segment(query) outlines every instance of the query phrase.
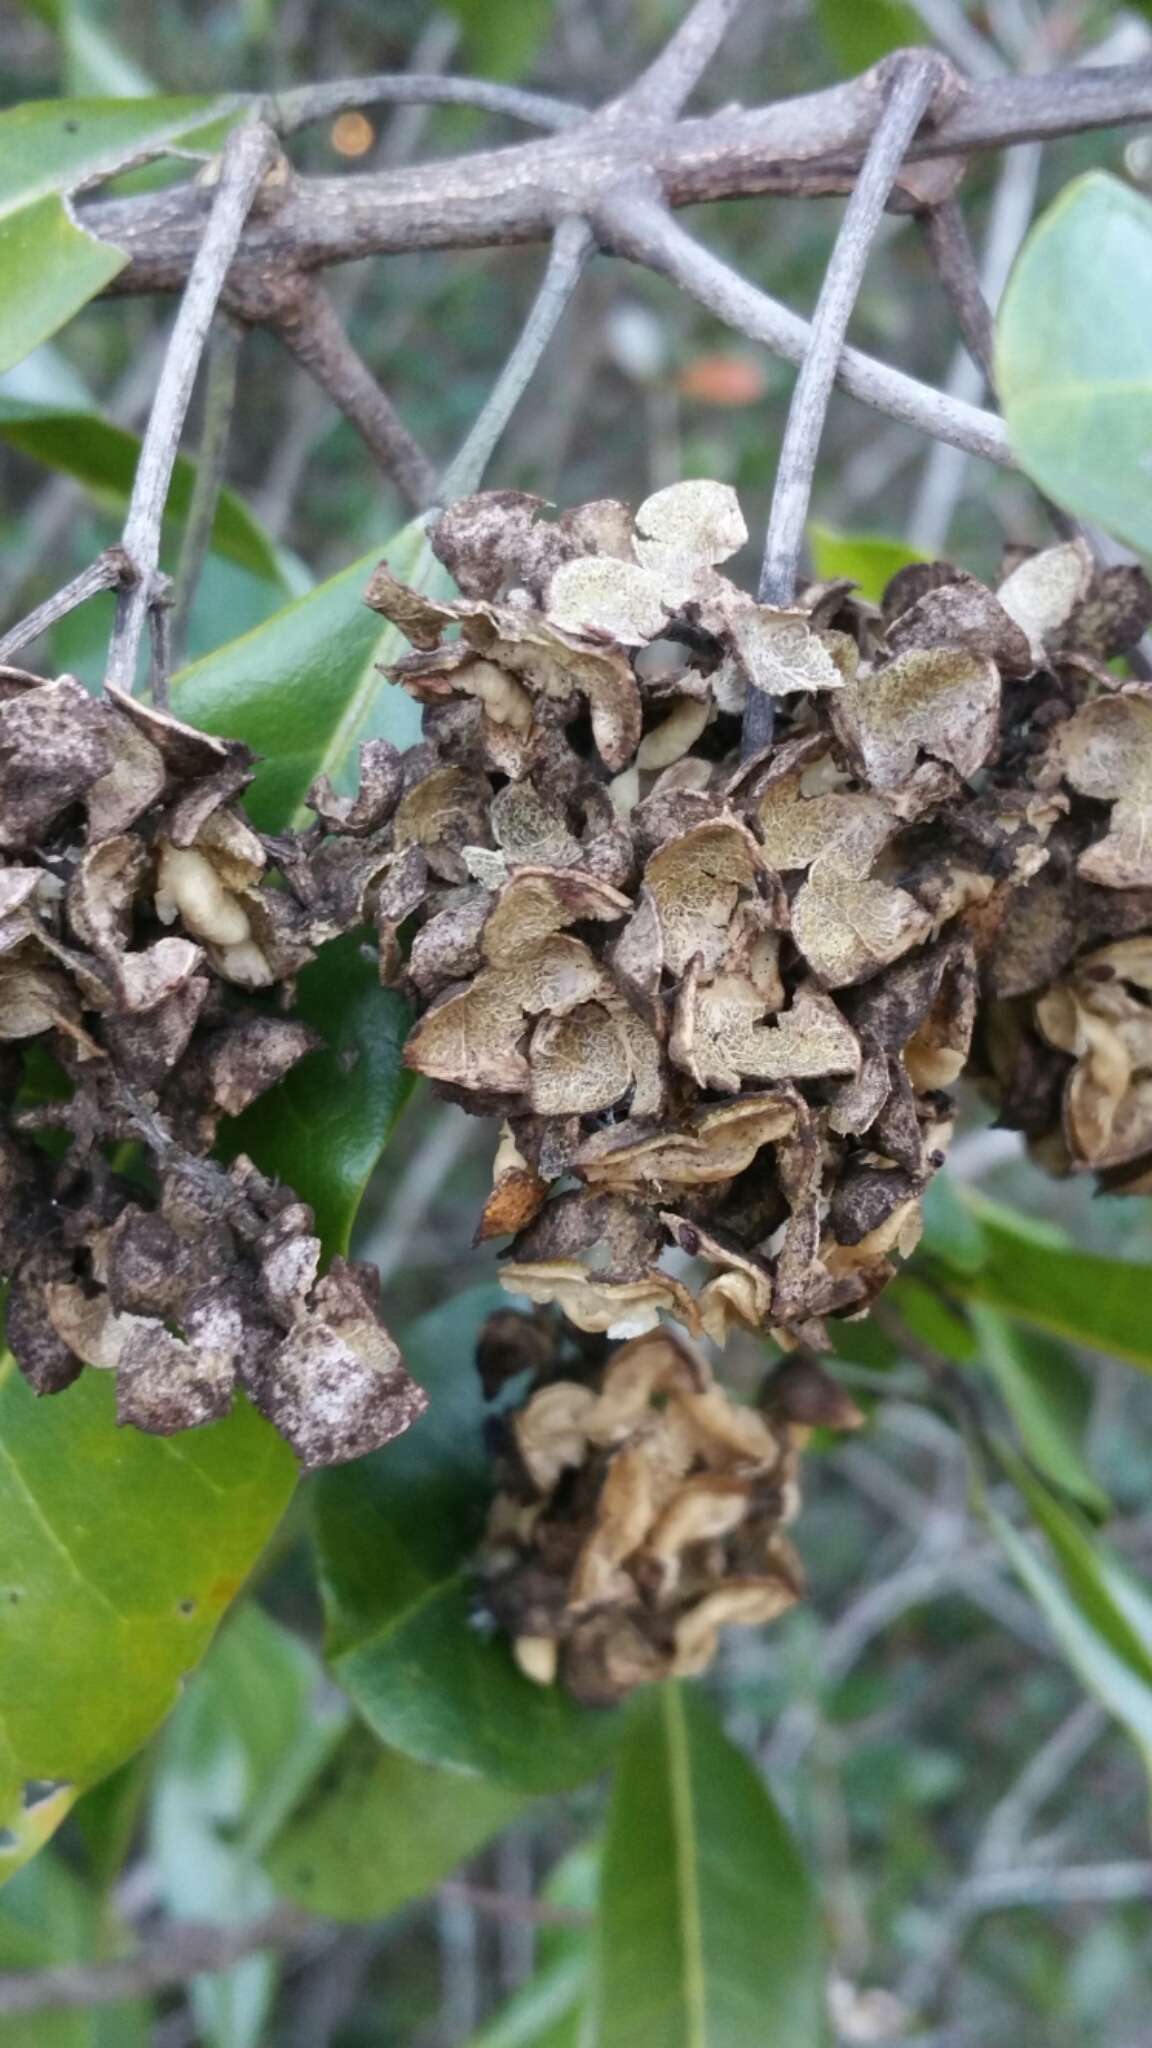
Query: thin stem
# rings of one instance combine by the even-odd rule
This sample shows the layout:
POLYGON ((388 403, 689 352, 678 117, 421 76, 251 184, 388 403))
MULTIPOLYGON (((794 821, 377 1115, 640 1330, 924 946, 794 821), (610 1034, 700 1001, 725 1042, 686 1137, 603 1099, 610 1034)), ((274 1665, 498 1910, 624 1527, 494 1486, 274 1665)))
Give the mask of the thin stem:
MULTIPOLYGON (((945 75, 940 60, 927 56, 910 59, 894 86, 874 134, 860 176, 846 208, 812 319, 812 338, 792 395, 778 466, 759 587, 761 602, 786 606, 793 598, 818 448, 848 324, 884 210, 907 149, 945 75)), ((750 713, 759 706, 753 697, 750 713)))
POLYGON ((487 464, 567 307, 594 246, 593 233, 584 220, 568 219, 557 226, 545 273, 522 330, 488 398, 455 458, 445 472, 435 496, 446 504, 478 488, 487 464))
POLYGON ((201 1973, 226 1970, 245 1957, 270 1948, 289 1947, 324 1922, 294 1906, 281 1904, 268 1913, 239 1926, 180 1924, 157 1936, 136 1955, 111 1961, 65 1964, 41 1971, 0 1975, 0 2014, 5 2016, 114 2004, 180 1986, 201 1973))
POLYGON ((135 570, 135 582, 122 594, 110 648, 106 680, 115 686, 131 690, 144 623, 153 597, 153 581, 158 564, 163 514, 182 429, 214 312, 252 204, 276 151, 275 137, 265 125, 255 122, 233 130, 223 148, 216 194, 179 309, 143 441, 121 543, 135 570))
POLYGON ((377 74, 364 78, 307 85, 282 92, 266 103, 277 132, 288 136, 309 125, 337 117, 340 113, 379 104, 464 106, 505 116, 538 128, 556 131, 588 118, 587 109, 554 97, 488 81, 438 75, 438 74, 377 74))
POLYGON ((165 712, 170 708, 170 681, 173 665, 173 614, 174 588, 172 579, 158 572, 154 579, 152 600, 147 613, 150 645, 149 696, 154 707, 165 712))
POLYGON ((0 662, 7 662, 24 647, 30 645, 45 631, 95 595, 107 590, 126 587, 132 579, 134 565, 122 547, 113 547, 104 551, 96 560, 59 591, 45 600, 0 638, 0 662))
MULTIPOLYGON (((751 283, 696 241, 655 196, 634 187, 616 192, 598 209, 596 224, 602 245, 670 279, 726 324, 760 342, 785 359, 798 364, 805 359, 812 332, 810 324, 751 283)), ((1003 466, 1014 466, 1003 422, 994 414, 955 400, 853 348, 844 347, 836 367, 835 382, 863 402, 916 429, 965 448, 1003 466)))
POLYGON ((368 447, 413 509, 423 509, 436 494, 436 471, 351 342, 327 294, 316 280, 304 277, 286 298, 275 320, 275 332, 359 432, 368 447))
POLYGON ((172 605, 168 616, 174 658, 182 660, 189 616, 212 536, 223 479, 235 400, 242 329, 226 314, 218 313, 207 345, 203 420, 195 477, 174 584, 172 605))
POLYGON ((745 0, 698 0, 655 60, 617 101, 601 111, 603 119, 673 119, 678 115, 719 46, 729 26, 745 4, 745 0))

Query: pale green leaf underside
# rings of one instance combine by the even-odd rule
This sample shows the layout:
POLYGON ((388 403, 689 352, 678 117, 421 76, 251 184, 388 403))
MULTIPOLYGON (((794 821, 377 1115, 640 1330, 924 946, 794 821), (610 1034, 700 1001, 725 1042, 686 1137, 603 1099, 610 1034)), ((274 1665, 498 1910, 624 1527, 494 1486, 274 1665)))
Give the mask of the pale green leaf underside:
POLYGON ((998 389, 1012 444, 1023 468, 1068 510, 1102 525, 1137 549, 1152 550, 1152 203, 1104 172, 1093 172, 1070 183, 1033 228, 1016 263, 998 314, 996 352, 998 389))

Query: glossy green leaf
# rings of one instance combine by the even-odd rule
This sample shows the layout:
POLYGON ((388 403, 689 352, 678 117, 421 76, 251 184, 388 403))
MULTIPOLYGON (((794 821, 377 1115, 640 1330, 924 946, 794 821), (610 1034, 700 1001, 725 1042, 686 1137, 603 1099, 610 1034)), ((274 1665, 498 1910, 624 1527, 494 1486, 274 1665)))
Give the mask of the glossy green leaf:
POLYGON ((19 1866, 61 1819, 75 1791, 98 1781, 132 1755, 165 1717, 283 1512, 295 1486, 296 1464, 277 1434, 242 1402, 228 1420, 171 1440, 116 1429, 113 1375, 89 1371, 60 1397, 38 1402, 10 1362, 0 1368, 0 1632, 0 1874, 19 1866))
POLYGON ((890 579, 902 568, 925 558, 902 542, 883 536, 842 534, 816 521, 810 521, 808 528, 809 547, 815 575, 820 581, 849 578, 858 585, 861 596, 872 602, 879 602, 890 579))
MULTIPOLYGON (((158 1762, 152 1811, 151 1848, 163 1900, 171 1919, 234 1925, 274 1905, 277 1891, 259 1862, 262 1848, 333 1750, 347 1716, 340 1706, 321 1702, 322 1676, 314 1655, 250 1602, 229 1619, 166 1729, 158 1762)), ((231 1969, 195 1980, 191 1994, 200 2032, 209 2048, 256 2048, 263 2039, 278 1973, 278 1959, 268 1952, 248 1956, 231 1969)))
MULTIPOLYGON (((89 1888, 56 1854, 49 1852, 21 1872, 0 1895, 0 1971, 37 1971, 64 1964, 96 1961, 109 1954, 111 1933, 107 1903, 96 1890, 89 1888)), ((151 2030, 148 2009, 141 2001, 112 2006, 40 2012, 21 2018, 0 2019, 0 2048, 147 2048, 151 2030)))
POLYGON ((507 1644, 476 1618, 464 1571, 482 1532, 491 1479, 483 1438, 484 1408, 473 1363, 476 1336, 484 1316, 503 1299, 498 1290, 479 1288, 421 1319, 401 1337, 408 1364, 430 1395, 429 1409, 404 1436, 371 1457, 318 1476, 314 1495, 319 1563, 329 1625, 329 1647, 338 1680, 380 1739, 416 1760, 480 1774, 512 1790, 546 1792, 595 1775, 619 1737, 620 1716, 578 1709, 557 1689, 536 1687, 517 1670, 507 1644))
POLYGON ((260 829, 281 830, 299 814, 310 783, 323 771, 341 786, 355 784, 355 752, 363 739, 384 736, 405 747, 419 734, 419 707, 380 674, 380 665, 397 660, 408 648, 407 640, 362 603, 369 576, 384 553, 398 577, 433 591, 447 589, 446 579, 428 547, 421 521, 414 521, 382 549, 376 549, 248 633, 182 671, 174 680, 174 706, 181 716, 211 732, 245 740, 264 758, 245 802, 260 829))
POLYGON ((651 1695, 646 1712, 628 1739, 617 1774, 603 1861, 595 2029, 596 2048, 635 2048, 638 2043, 659 2042, 662 2048, 747 2048, 754 2042, 789 2044, 787 2048, 819 2048, 824 2040, 824 1979, 818 1905, 796 1847, 756 1769, 728 1739, 709 1704, 700 1695, 669 1684, 651 1695))
POLYGON ((1023 1447, 1040 1471, 1098 1518, 1107 1514, 1110 1503, 1086 1466, 1081 1446, 1090 1413, 1090 1391, 1084 1373, 1062 1344, 1011 1324, 1001 1313, 977 1302, 969 1310, 981 1365, 995 1381, 1019 1431, 1023 1447))
POLYGON ((1105 1545, 1059 1502, 1010 1454, 1001 1453, 1006 1469, 1022 1491, 1051 1548, 1050 1553, 1035 1546, 997 1509, 987 1509, 988 1520, 1017 1573, 1045 1617, 1065 1657, 1087 1688, 1131 1734, 1152 1774, 1152 1601, 1105 1545))
POLYGON ((0 371, 7 369, 59 328, 122 269, 127 259, 123 251, 100 241, 75 223, 64 196, 79 183, 109 170, 137 151, 177 140, 195 122, 232 103, 190 96, 29 102, 0 114, 0 371))
POLYGON ((353 933, 329 944, 300 975, 295 1014, 315 1028, 325 1042, 221 1133, 226 1153, 246 1152, 268 1174, 279 1176, 313 1207, 327 1254, 346 1252, 363 1192, 410 1091, 411 1077, 400 1062, 411 1013, 399 994, 381 987, 375 956, 364 948, 362 935, 353 933))
POLYGON ((1147 313, 1152 296, 1152 202, 1105 172, 1094 171, 1070 183, 1031 230, 1013 270, 997 316, 996 381, 1011 442, 1022 468, 1063 507, 1084 519, 1096 521, 1133 546, 1152 553, 1152 498, 1146 453, 1152 436, 1152 330, 1147 313))
POLYGON ((366 1728, 353 1728, 275 1836, 263 1860, 276 1889, 312 1909, 340 1920, 370 1920, 384 1917, 409 1900, 422 1897, 523 1809, 524 1797, 489 1782, 432 1767, 380 1745, 366 1728))
POLYGON ((976 1209, 984 1232, 987 1256, 975 1273, 956 1272, 950 1283, 954 1290, 986 1303, 1039 1329, 1085 1347, 1100 1350, 1152 1371, 1152 1323, 1147 1315, 1152 1273, 1148 1267, 1080 1250, 1045 1226, 1041 1235, 1026 1217, 1018 1220, 998 1205, 979 1201, 976 1209))
MULTIPOLYGON (((122 513, 131 491, 140 447, 139 437, 90 413, 62 407, 40 405, 0 395, 0 438, 26 455, 83 483, 102 507, 122 513)), ((277 550, 242 500, 226 489, 220 495, 211 541, 215 550, 254 574, 283 585, 283 576, 277 550)), ((166 505, 166 519, 174 529, 182 526, 187 518, 197 468, 193 460, 178 456, 166 505)))
POLYGON ((821 30, 841 69, 847 74, 854 74, 867 68, 892 51, 903 47, 923 45, 926 39, 923 21, 912 6, 903 4, 903 0, 817 0, 817 14, 821 30))

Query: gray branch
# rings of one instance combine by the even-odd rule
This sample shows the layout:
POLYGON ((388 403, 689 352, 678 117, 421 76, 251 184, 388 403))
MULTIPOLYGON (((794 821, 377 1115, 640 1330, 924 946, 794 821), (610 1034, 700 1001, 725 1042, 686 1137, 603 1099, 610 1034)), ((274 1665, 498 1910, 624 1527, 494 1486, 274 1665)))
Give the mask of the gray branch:
POLYGON ((138 649, 149 607, 153 600, 164 510, 179 442, 202 355, 223 286, 256 194, 276 153, 276 139, 265 125, 253 122, 234 130, 225 144, 210 211, 175 322, 140 453, 121 543, 133 566, 134 579, 121 596, 109 654, 106 681, 130 691, 135 678, 138 649))
POLYGON ((284 91, 266 102, 269 119, 281 135, 293 134, 310 125, 335 118, 341 113, 378 105, 444 105, 465 107, 504 116, 541 129, 560 130, 588 118, 588 109, 553 97, 495 82, 428 73, 376 74, 358 79, 325 82, 284 91))
POLYGON ((123 548, 114 547, 104 551, 97 559, 60 590, 45 600, 0 638, 0 663, 6 663, 53 625, 94 596, 107 590, 127 587, 133 580, 133 565, 123 548))
POLYGON ((850 318, 891 190, 910 142, 946 76, 942 59, 913 57, 897 81, 875 131, 862 170, 844 213, 812 318, 811 337, 793 393, 780 452, 759 586, 760 601, 777 605, 789 604, 793 597, 818 448, 850 318))
MULTIPOLYGON (((810 324, 755 286, 693 239, 650 192, 634 190, 616 193, 602 209, 596 222, 602 245, 667 277, 729 326, 768 346, 773 352, 799 365, 805 358, 813 332, 810 324)), ((965 448, 1004 466, 1012 463, 1004 425, 995 415, 949 397, 851 347, 841 350, 835 381, 857 398, 922 432, 965 448)))
MULTIPOLYGON (((730 107, 704 117, 675 121, 642 117, 577 122, 563 132, 517 146, 349 178, 294 179, 279 205, 255 215, 246 228, 229 282, 230 302, 243 317, 261 319, 268 277, 379 254, 434 248, 488 247, 549 239, 561 218, 591 216, 620 182, 648 173, 672 208, 757 193, 818 194, 850 190, 886 101, 894 58, 830 89, 752 109, 730 107)), ((1018 142, 1152 119, 1152 63, 983 80, 969 85, 934 128, 916 137, 908 159, 947 158, 1018 142)), ((177 290, 183 284, 200 244, 208 204, 203 190, 189 186, 156 194, 81 202, 77 211, 86 228, 122 247, 130 260, 108 288, 114 294, 177 290)))

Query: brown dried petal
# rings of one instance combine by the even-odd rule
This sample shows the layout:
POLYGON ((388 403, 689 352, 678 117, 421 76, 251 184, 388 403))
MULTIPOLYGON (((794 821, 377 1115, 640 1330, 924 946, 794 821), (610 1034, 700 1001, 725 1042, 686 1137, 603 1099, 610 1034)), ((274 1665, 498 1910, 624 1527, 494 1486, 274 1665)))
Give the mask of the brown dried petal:
POLYGON ((39 842, 58 815, 109 771, 112 757, 102 723, 101 708, 73 677, 65 677, 53 682, 28 675, 0 704, 0 847, 32 847, 39 842))
POLYGON ((1078 538, 1025 558, 997 589, 998 602, 1023 631, 1030 644, 1036 665, 1042 665, 1049 642, 1058 639, 1090 586, 1093 570, 1093 558, 1085 540, 1078 538))
POLYGON ((856 650, 840 635, 828 635, 813 631, 806 612, 757 605, 748 600, 730 609, 729 624, 736 651, 752 686, 772 696, 841 690, 850 676, 856 650))
POLYGON ((338 796, 326 774, 317 779, 308 791, 306 802, 328 830, 357 834, 375 831, 389 820, 400 797, 403 781, 400 754, 394 745, 383 738, 364 742, 360 749, 359 786, 355 796, 338 796))
POLYGON ((916 649, 948 648, 961 649, 992 660, 1004 676, 1027 677, 1036 666, 1028 635, 992 593, 974 577, 959 573, 954 581, 927 592, 889 625, 887 636, 888 650, 897 655, 916 649))
POLYGON ((89 838, 93 841, 124 832, 162 795, 167 779, 167 768, 159 748, 127 718, 110 704, 106 708, 102 731, 109 750, 110 766, 86 790, 84 800, 87 813, 89 838))
POLYGON ((1077 871, 1086 879, 1114 889, 1152 887, 1152 705, 1139 697, 1101 697, 1083 706, 1060 731, 1053 756, 1065 779, 1081 794, 1114 804, 1108 832, 1081 855, 1077 871))
POLYGON ((907 891, 875 879, 858 879, 840 870, 834 855, 814 868, 810 879, 798 893, 792 907, 792 935, 796 945, 821 983, 828 988, 842 988, 871 976, 928 937, 933 917, 907 891))
POLYGON ((135 1326, 126 1340, 120 1354, 116 1383, 118 1423, 164 1437, 223 1418, 231 1409, 235 1377, 232 1365, 214 1353, 201 1351, 171 1334, 161 1324, 135 1326))
POLYGON ((959 650, 917 650, 904 655, 843 693, 840 703, 845 733, 858 751, 869 778, 879 788, 895 788, 913 775, 921 751, 956 768, 963 777, 972 777, 994 752, 999 734, 1000 686, 996 667, 989 659, 959 650))
POLYGON ((721 975, 704 983, 693 972, 686 976, 680 992, 669 1048, 672 1061, 690 1073, 699 1086, 737 1093, 742 1080, 780 1081, 856 1072, 861 1050, 854 1034, 830 998, 811 988, 798 989, 791 1008, 767 1023, 765 1002, 752 983, 737 975, 721 975))
POLYGON ((680 977, 697 958, 705 969, 720 965, 726 950, 729 923, 742 891, 753 889, 765 868, 763 856, 749 830, 732 817, 721 817, 666 842, 648 861, 644 876, 660 919, 665 963, 672 974, 680 977))
POLYGON ((656 491, 641 503, 635 515, 638 560, 659 567, 669 560, 693 560, 709 567, 726 560, 745 544, 749 535, 737 496, 732 486, 706 479, 687 479, 656 491))
POLYGON ((380 1447, 415 1423, 427 1407, 427 1396, 405 1371, 398 1349, 378 1318, 373 1282, 338 1258, 312 1291, 309 1307, 277 1348, 247 1365, 245 1379, 256 1405, 291 1445, 305 1470, 350 1461, 380 1447))
POLYGON ((623 646, 639 646, 661 634, 669 621, 660 578, 636 564, 606 556, 589 556, 562 563, 551 579, 545 607, 551 624, 579 637, 602 636, 623 646))
POLYGON ((656 1328, 661 1312, 677 1316, 691 1331, 700 1327, 696 1306, 687 1290, 674 1277, 654 1268, 640 1279, 624 1281, 605 1280, 573 1259, 547 1262, 509 1262, 500 1269, 500 1282, 510 1293, 523 1295, 539 1304, 555 1302, 576 1328, 590 1333, 603 1332, 620 1335, 638 1334, 656 1328))
POLYGON ((794 1129, 798 1113, 797 1099, 788 1091, 743 1096, 738 1102, 700 1108, 681 1127, 651 1131, 626 1122, 592 1135, 576 1155, 573 1168, 590 1187, 640 1193, 661 1187, 701 1185, 731 1179, 744 1170, 764 1145, 774 1143, 794 1129))

